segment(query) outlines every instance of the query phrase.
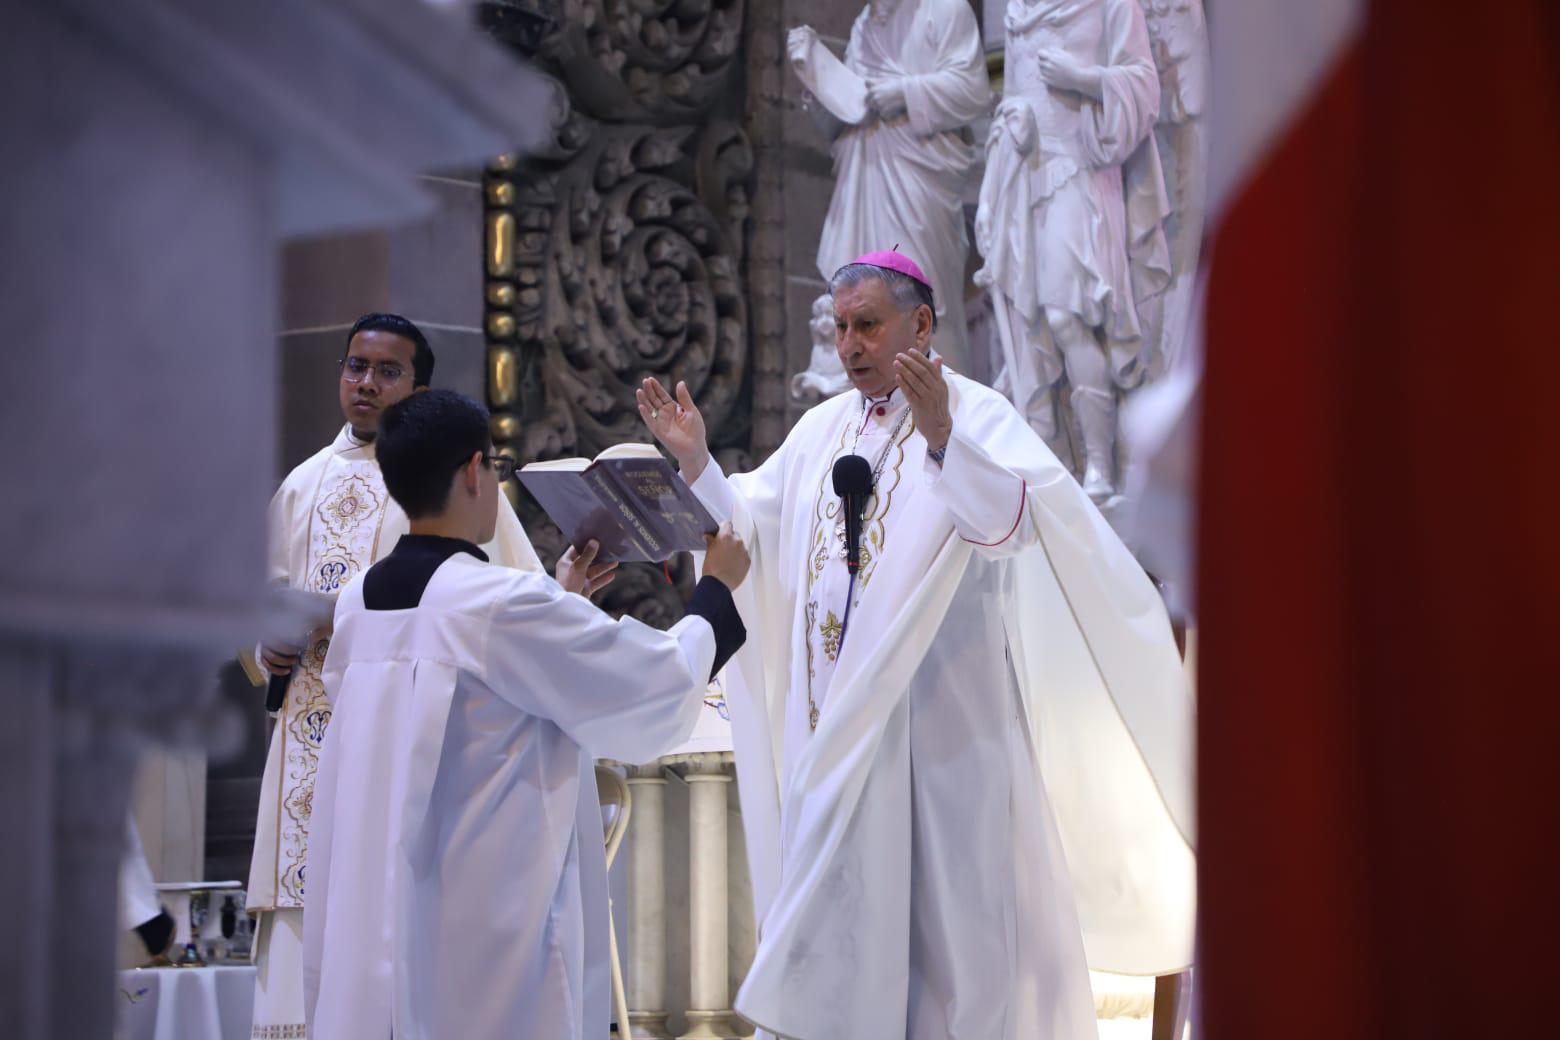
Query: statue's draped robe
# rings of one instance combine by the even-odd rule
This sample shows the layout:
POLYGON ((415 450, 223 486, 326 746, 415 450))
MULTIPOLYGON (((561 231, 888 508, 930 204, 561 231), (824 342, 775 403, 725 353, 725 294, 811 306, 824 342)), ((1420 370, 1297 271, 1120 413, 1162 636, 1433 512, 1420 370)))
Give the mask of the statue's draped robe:
POLYGON ((993 118, 976 222, 976 240, 985 263, 975 280, 991 290, 1010 391, 1020 407, 1063 376, 1063 360, 1043 320, 1049 306, 1078 316, 1086 326, 1102 330, 1115 378, 1125 387, 1158 370, 1157 340, 1143 338, 1137 303, 1164 292, 1171 274, 1163 224, 1170 211, 1153 132, 1160 106, 1160 85, 1139 0, 1015 0, 1008 4, 1004 95, 993 118), (1038 70, 1037 54, 1046 49, 1062 50, 1076 65, 1101 69, 1104 97, 1100 100, 1047 86, 1038 70))
POLYGON ((935 346, 956 366, 969 366, 963 290, 968 247, 962 198, 977 155, 967 127, 990 109, 991 94, 978 27, 967 0, 904 0, 886 17, 876 18, 866 4, 853 26, 844 62, 863 79, 904 79, 907 112, 885 122, 869 115, 863 124, 846 127, 833 144, 835 187, 819 243, 817 263, 824 279, 861 254, 895 247, 916 259, 931 280, 939 318, 935 346))
POLYGON ((768 1031, 802 1040, 945 1037, 1082 1037, 1095 1030, 1085 961, 1099 969, 1148 974, 1179 970, 1190 963, 1193 913, 1191 702, 1163 605, 1145 574, 1063 467, 1003 397, 950 373, 954 429, 941 470, 927 459, 923 435, 902 429, 886 461, 865 536, 875 557, 827 679, 816 733, 804 722, 809 683, 819 678, 819 553, 834 567, 832 466, 867 421, 862 450, 874 462, 896 411, 864 415, 862 395, 851 390, 807 412, 781 447, 755 472, 726 478, 712 462, 691 486, 717 517, 732 520, 751 548, 754 570, 735 596, 751 637, 726 672, 760 942, 736 1009, 768 1031))
POLYGON ((1192 320, 1198 257, 1203 230, 1208 152, 1205 114, 1209 90, 1210 58, 1202 0, 1144 0, 1143 9, 1161 84, 1160 111, 1154 134, 1171 211, 1164 224, 1171 276, 1163 295, 1141 306, 1144 335, 1159 344, 1157 365, 1170 372, 1182 359, 1192 320))
MULTIPOLYGON (((329 643, 328 635, 314 633, 295 670, 282 708, 276 715, 264 771, 247 894, 247 909, 261 915, 256 932, 258 978, 256 1026, 300 1027, 303 1021, 301 948, 308 840, 318 759, 332 707, 320 675, 329 643)), ((392 549, 408 528, 408 519, 386 490, 371 443, 359 442, 345 425, 333 442, 293 469, 273 497, 268 514, 268 567, 271 581, 315 593, 337 593, 356 575, 392 549)), ((497 534, 484 549, 496 563, 523 570, 541 571, 540 563, 511 507, 501 502, 497 534)))

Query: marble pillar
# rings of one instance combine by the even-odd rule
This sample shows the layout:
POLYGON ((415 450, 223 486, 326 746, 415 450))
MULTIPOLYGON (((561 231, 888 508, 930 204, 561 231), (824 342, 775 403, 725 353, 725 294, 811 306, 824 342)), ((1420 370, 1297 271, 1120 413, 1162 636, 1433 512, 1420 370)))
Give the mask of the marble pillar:
POLYGON ((706 752, 672 757, 670 762, 678 767, 689 788, 689 834, 688 865, 690 881, 689 952, 689 1007, 686 1013, 687 1029, 680 1040, 736 1040, 740 1033, 731 1005, 728 971, 729 925, 727 790, 731 780, 732 752, 706 752))
POLYGON ((537 80, 474 33, 465 15, 412 0, 270 0, 265 4, 212 4, 197 0, 25 0, 8 6, 0 53, 0 133, 9 145, 0 185, 6 211, 6 248, 0 256, 0 325, 8 330, 6 407, 0 409, 0 443, 28 447, 0 456, 0 539, 13 548, 0 581, 0 775, 0 831, 9 842, 1 866, 0 1018, 6 1036, 28 1040, 114 1036, 117 877, 136 762, 149 747, 221 748, 234 729, 214 697, 216 666, 261 629, 266 504, 274 470, 278 242, 285 236, 404 219, 430 207, 414 174, 536 144, 537 80))
POLYGON ((672 1035, 667 1031, 665 867, 665 780, 659 763, 628 768, 627 780, 634 808, 628 838, 628 961, 626 968, 630 1026, 635 1039, 664 1040, 672 1035))

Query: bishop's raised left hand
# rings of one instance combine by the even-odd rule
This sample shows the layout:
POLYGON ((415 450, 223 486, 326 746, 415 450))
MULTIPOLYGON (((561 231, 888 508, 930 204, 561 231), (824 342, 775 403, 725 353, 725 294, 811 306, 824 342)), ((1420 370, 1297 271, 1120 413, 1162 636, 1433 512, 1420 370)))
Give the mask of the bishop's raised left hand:
POLYGON ((917 429, 925 439, 929 450, 937 451, 946 447, 952 428, 949 388, 946 379, 941 358, 929 358, 918 349, 896 354, 894 365, 897 383, 909 406, 917 429))

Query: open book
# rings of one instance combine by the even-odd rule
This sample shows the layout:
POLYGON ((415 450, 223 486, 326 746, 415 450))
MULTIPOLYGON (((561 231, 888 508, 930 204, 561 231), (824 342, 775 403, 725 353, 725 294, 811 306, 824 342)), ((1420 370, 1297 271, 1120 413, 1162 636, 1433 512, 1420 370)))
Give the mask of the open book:
POLYGON ((718 525, 653 444, 625 443, 604 450, 592 461, 580 457, 531 463, 519 469, 518 478, 576 548, 595 538, 600 543, 599 561, 663 561, 678 551, 702 551, 705 547, 703 534, 716 532, 718 525))
POLYGON ((865 81, 840 61, 815 35, 807 59, 795 67, 799 78, 825 108, 844 123, 854 125, 864 121, 867 114, 865 81))

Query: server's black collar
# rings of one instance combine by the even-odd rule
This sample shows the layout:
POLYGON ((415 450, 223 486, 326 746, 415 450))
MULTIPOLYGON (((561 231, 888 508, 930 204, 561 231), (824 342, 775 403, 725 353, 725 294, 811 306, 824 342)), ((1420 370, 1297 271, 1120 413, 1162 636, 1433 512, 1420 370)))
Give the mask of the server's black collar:
POLYGON ((457 553, 465 552, 484 562, 490 559, 478 546, 466 540, 432 535, 407 534, 402 536, 390 554, 371 567, 364 577, 363 592, 365 607, 370 610, 401 610, 417 607, 433 575, 446 560, 457 553))

